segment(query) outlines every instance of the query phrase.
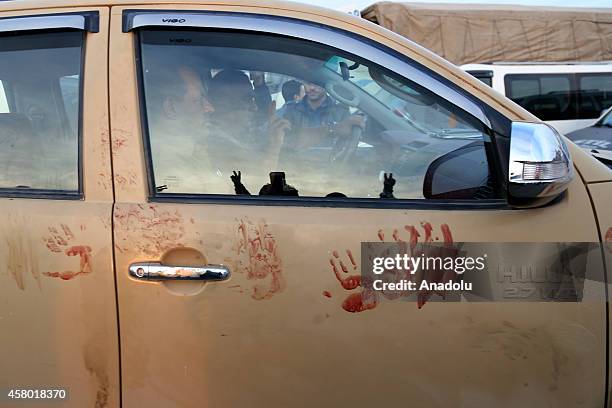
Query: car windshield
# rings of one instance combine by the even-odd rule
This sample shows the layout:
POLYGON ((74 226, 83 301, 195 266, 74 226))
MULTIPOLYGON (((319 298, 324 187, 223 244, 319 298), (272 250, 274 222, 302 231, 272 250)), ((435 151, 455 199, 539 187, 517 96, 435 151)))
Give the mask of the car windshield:
POLYGON ((598 126, 601 126, 612 127, 612 109, 610 110, 609 110, 607 114, 599 121, 598 126))
POLYGON ((342 76, 344 81, 349 81, 356 85, 383 105, 396 116, 401 118, 413 128, 434 137, 447 138, 458 138, 482 140, 482 133, 475 131, 473 127, 460 121, 456 116, 439 104, 439 99, 417 85, 396 79, 376 67, 368 67, 339 56, 332 56, 324 66, 342 76))

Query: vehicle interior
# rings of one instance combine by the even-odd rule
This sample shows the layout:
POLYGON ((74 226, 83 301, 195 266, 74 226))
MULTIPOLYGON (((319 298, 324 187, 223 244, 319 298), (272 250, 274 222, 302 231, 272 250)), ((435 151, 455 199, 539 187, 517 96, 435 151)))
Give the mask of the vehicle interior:
POLYGON ((0 115, 0 189, 21 189, 78 191, 78 153, 79 81, 81 65, 81 53, 82 33, 69 33, 21 34, 17 36, 3 35, 0 39, 0 82, 6 99, 4 110, 0 115))
MULTIPOLYGON (((169 45, 169 32, 158 30, 142 30, 140 39, 145 72, 162 59, 173 59, 196 66, 205 82, 220 70, 236 70, 265 73, 270 95, 279 109, 284 102, 280 93, 281 82, 289 78, 320 85, 336 103, 347 105, 351 113, 361 113, 366 119, 365 129, 353 129, 351 138, 335 139, 299 152, 283 152, 278 169, 257 169, 253 175, 238 166, 233 169, 250 179, 248 188, 252 191, 267 183, 270 171, 283 171, 286 182, 297 189, 300 196, 324 197, 328 195, 377 199, 383 188, 384 173, 392 173, 396 180, 394 198, 433 198, 424 196, 424 184, 427 171, 433 161, 452 152, 464 152, 456 167, 453 182, 446 187, 441 185, 433 190, 445 192, 444 198, 469 199, 496 198, 488 165, 489 137, 479 122, 461 110, 417 84, 370 62, 336 49, 309 42, 281 37, 241 33, 180 31, 180 45, 176 45, 177 31, 172 31, 173 43, 169 45), (465 172, 466 160, 470 161, 470 175, 465 172), (469 145, 471 149, 460 150, 469 145)), ((220 194, 233 194, 231 183, 211 193, 220 194)), ((182 192, 163 189, 163 194, 182 192)), ((447 178, 429 178, 439 183, 447 178)), ((147 83, 148 88, 156 85, 147 83)), ((445 168, 453 167, 451 162, 445 168)))

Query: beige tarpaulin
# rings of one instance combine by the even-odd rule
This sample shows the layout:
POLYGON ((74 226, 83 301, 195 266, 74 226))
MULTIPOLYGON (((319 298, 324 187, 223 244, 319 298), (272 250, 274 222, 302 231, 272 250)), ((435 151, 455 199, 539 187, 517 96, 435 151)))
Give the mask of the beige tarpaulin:
POLYGON ((612 61, 612 9, 598 9, 496 5, 408 3, 378 2, 363 10, 362 17, 381 25, 410 39, 456 64, 493 62, 497 61, 528 62, 592 61, 612 61))

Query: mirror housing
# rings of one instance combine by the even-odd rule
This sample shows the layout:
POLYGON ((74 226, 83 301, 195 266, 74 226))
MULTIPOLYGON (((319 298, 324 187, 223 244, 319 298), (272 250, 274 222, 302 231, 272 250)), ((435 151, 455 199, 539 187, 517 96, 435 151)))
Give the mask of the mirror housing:
POLYGON ((512 122, 509 161, 508 203, 514 207, 525 208, 541 206, 550 202, 565 192, 574 175, 573 164, 565 143, 557 131, 546 123, 512 122))
POLYGON ((477 141, 463 146, 436 159, 430 164, 426 172, 423 185, 423 196, 427 199, 463 199, 468 200, 493 198, 495 193, 489 182, 489 171, 485 149, 482 141, 477 141))

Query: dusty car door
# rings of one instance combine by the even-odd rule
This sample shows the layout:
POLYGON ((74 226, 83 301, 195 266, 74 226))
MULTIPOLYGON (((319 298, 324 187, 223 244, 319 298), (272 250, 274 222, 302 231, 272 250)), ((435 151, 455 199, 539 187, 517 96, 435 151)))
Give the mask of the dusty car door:
POLYGON ((443 77, 451 72, 408 45, 393 51, 391 41, 342 16, 326 18, 306 13, 277 17, 286 12, 237 7, 205 9, 192 6, 185 11, 113 7, 111 22, 111 130, 116 198, 114 226, 120 326, 124 406, 366 406, 398 403, 420 406, 566 406, 602 404, 605 390, 605 311, 604 302, 435 302, 436 295, 420 309, 414 302, 392 302, 369 296, 359 283, 360 243, 373 241, 506 242, 599 242, 586 187, 576 178, 561 201, 542 209, 515 210, 507 206, 500 177, 503 159, 494 153, 493 140, 501 144, 510 122, 522 118, 506 110, 502 114, 443 77), (449 178, 462 193, 435 200, 423 192, 428 166, 446 154, 464 149, 476 154, 468 166, 449 178), (288 107, 291 128, 278 118, 283 83, 292 79, 309 85, 309 98, 321 102, 319 113, 300 112, 307 107, 288 107), (383 172, 395 173, 394 199, 389 198, 389 185, 383 172), (366 115, 364 132, 355 129, 360 119, 347 119, 360 112, 366 115), (193 280, 207 264, 209 280, 193 280), (318 113, 327 119, 309 126, 318 113))
POLYGON ((112 250, 111 216, 113 199, 108 134, 107 34, 109 10, 105 8, 78 8, 19 11, 20 3, 2 4, 0 15, 0 255, 0 355, 2 362, 0 372, 0 406, 15 407, 40 399, 48 406, 117 406, 119 398, 119 374, 118 343, 112 250))

